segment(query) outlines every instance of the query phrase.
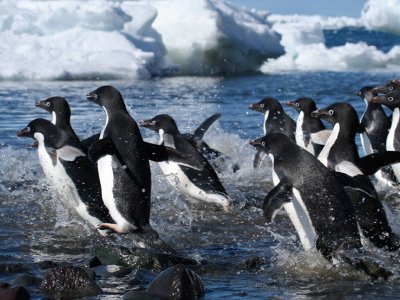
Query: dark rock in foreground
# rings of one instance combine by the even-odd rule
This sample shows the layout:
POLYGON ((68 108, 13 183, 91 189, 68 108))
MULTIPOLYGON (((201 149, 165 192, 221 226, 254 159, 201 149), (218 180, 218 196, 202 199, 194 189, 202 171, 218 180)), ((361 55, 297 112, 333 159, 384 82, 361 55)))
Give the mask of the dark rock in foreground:
POLYGON ((148 294, 167 299, 196 299, 200 297, 204 294, 204 287, 201 278, 193 271, 184 265, 180 264, 169 268, 164 271, 152 282, 147 290, 148 294))
POLYGON ((49 294, 55 297, 79 297, 94 296, 99 294, 102 292, 94 280, 90 278, 88 274, 83 268, 70 266, 63 267, 58 267, 50 270, 46 275, 40 287, 40 288, 44 293, 49 294))
POLYGON ((29 300, 30 296, 27 290, 23 287, 19 286, 11 287, 10 284, 6 283, 0 282, 0 299, 5 300, 29 300))

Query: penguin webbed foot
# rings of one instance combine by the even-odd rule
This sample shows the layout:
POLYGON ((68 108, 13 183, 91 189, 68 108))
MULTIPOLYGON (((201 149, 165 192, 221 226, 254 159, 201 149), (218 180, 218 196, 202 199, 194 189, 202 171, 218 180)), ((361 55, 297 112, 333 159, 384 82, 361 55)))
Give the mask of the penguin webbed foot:
POLYGON ((123 234, 128 233, 128 230, 125 229, 117 224, 109 223, 102 223, 97 226, 97 227, 99 230, 103 230, 108 229, 112 232, 115 233, 123 234))

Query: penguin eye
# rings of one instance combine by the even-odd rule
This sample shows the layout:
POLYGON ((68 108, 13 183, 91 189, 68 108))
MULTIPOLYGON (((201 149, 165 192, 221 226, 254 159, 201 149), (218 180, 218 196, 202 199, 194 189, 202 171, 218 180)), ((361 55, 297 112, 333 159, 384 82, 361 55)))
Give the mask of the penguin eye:
POLYGON ((391 91, 395 88, 391 85, 389 85, 388 88, 389 91, 391 91))
POLYGON ((334 111, 333 110, 329 110, 328 112, 330 116, 331 114, 331 117, 334 113, 334 111))
POLYGON ((391 101, 390 102, 394 100, 394 99, 395 98, 391 97, 386 98, 389 100, 387 101, 391 101))
POLYGON ((29 133, 31 130, 31 129, 28 125, 28 127, 26 127, 26 129, 29 133))
POLYGON ((265 141, 262 141, 261 144, 264 148, 266 144, 265 141))
POLYGON ((151 124, 151 125, 155 125, 156 123, 156 121, 152 121, 151 124))
POLYGON ((299 103, 295 103, 295 104, 298 108, 300 104, 299 103))
POLYGON ((260 104, 260 107, 263 108, 264 108, 264 104, 260 104))
POLYGON ((46 102, 46 106, 49 107, 50 106, 50 102, 46 102))

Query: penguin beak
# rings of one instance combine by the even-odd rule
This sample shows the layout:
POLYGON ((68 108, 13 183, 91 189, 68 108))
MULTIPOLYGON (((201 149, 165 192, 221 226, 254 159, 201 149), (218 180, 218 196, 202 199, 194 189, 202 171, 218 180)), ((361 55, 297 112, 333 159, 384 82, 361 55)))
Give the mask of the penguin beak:
POLYGON ((325 116, 328 116, 329 115, 326 111, 322 110, 318 110, 311 112, 311 116, 317 118, 321 118, 325 116))
POLYGON ((154 124, 153 124, 152 120, 142 120, 139 122, 139 126, 141 127, 150 128, 148 129, 153 129, 154 124))
POLYGON ((362 94, 361 90, 358 91, 354 94, 357 96, 362 96, 362 94))
POLYGON ((260 146, 262 146, 261 139, 256 139, 254 140, 250 140, 249 144, 255 147, 260 146))
POLYGON ((373 97, 367 100, 369 101, 369 102, 382 104, 383 103, 387 100, 387 97, 385 96, 377 96, 373 97))
POLYGON ((31 135, 31 133, 28 127, 26 127, 22 129, 17 132, 17 136, 20 137, 30 137, 31 135))
POLYGON ((98 97, 96 93, 92 92, 91 92, 86 95, 86 99, 90 101, 94 101, 97 100, 98 97))
POLYGON ((286 106, 293 107, 295 106, 294 102, 290 101, 288 101, 284 104, 286 104, 286 106))
POLYGON ((35 106, 43 109, 47 109, 45 108, 47 107, 45 101, 43 100, 39 100, 41 101, 36 102, 35 106))
POLYGON ((247 107, 250 109, 260 112, 262 112, 262 110, 259 104, 257 103, 253 103, 255 104, 251 104, 247 107))

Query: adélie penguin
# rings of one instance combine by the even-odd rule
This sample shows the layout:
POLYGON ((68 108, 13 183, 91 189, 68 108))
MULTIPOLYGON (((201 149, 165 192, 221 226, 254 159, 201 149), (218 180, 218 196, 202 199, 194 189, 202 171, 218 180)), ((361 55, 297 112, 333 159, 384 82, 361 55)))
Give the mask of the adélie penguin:
POLYGON ((287 106, 292 107, 298 111, 299 113, 296 123, 295 139, 297 144, 312 154, 318 156, 323 147, 323 145, 317 143, 312 140, 312 136, 326 129, 324 125, 320 119, 315 118, 311 116, 311 112, 316 110, 317 108, 314 100, 310 98, 306 97, 302 97, 292 101, 287 101, 286 104, 287 106))
POLYGON ((69 105, 66 99, 62 97, 58 96, 54 96, 43 100, 41 100, 36 103, 36 107, 41 108, 52 114, 52 120, 51 122, 67 133, 73 139, 80 142, 83 148, 86 152, 90 144, 99 138, 99 134, 92 135, 91 137, 81 140, 79 138, 75 132, 71 125, 71 110, 69 105))
POLYGON ((398 249, 400 245, 399 239, 390 226, 383 206, 379 199, 378 195, 368 175, 375 173, 378 168, 394 162, 399 161, 400 153, 396 152, 388 152, 372 154, 362 158, 359 157, 357 146, 355 142, 355 138, 359 124, 358 116, 354 108, 349 103, 335 103, 325 108, 313 112, 312 116, 325 119, 333 125, 332 133, 318 158, 323 164, 331 170, 336 172, 336 176, 340 177, 352 202, 358 222, 363 234, 371 243, 377 247, 393 251, 398 249))
POLYGON ((140 126, 159 132, 160 137, 159 144, 167 146, 177 150, 184 155, 189 157, 203 166, 203 170, 196 170, 176 163, 172 161, 164 161, 159 163, 161 169, 166 176, 167 180, 181 192, 197 199, 207 202, 216 203, 226 209, 230 206, 231 200, 213 168, 197 149, 180 132, 173 118, 165 113, 148 120, 144 120, 139 123, 140 126))
MULTIPOLYGON (((89 155, 93 161, 97 161, 103 200, 108 209, 115 223, 102 223, 99 228, 107 228, 119 233, 132 233, 133 241, 137 246, 165 252, 174 253, 175 251, 161 240, 157 232, 149 224, 151 201, 151 176, 149 159, 160 161, 170 159, 176 153, 179 160, 179 154, 173 149, 168 149, 162 146, 149 144, 143 141, 138 125, 128 112, 121 94, 117 89, 111 86, 102 86, 87 95, 87 99, 102 107, 106 115, 106 121, 99 140, 93 143, 89 149, 89 155)), ((202 169, 202 165, 197 165, 198 169, 202 169)))
MULTIPOLYGON (((290 139, 295 140, 295 136, 296 124, 284 110, 282 106, 278 100, 272 97, 267 97, 256 103, 250 104, 248 108, 264 114, 264 118, 263 131, 264 135, 268 133, 279 132, 283 133, 289 137, 290 139)), ((254 168, 258 168, 261 164, 265 157, 265 153, 258 151, 255 156, 253 164, 254 168)))
MULTIPOLYGON (((366 109, 361 118, 359 129, 360 139, 365 155, 368 155, 374 153, 380 153, 386 151, 386 142, 389 130, 391 126, 391 120, 388 118, 381 105, 377 103, 372 103, 370 100, 377 95, 373 90, 374 87, 366 86, 357 91, 357 95, 364 99, 366 105, 366 109)), ((374 175, 377 180, 390 186, 394 186, 399 184, 393 170, 390 166, 379 169, 374 175)))
POLYGON ((305 250, 316 248, 328 261, 333 262, 337 259, 342 260, 347 263, 375 278, 389 276, 391 273, 380 267, 374 262, 367 259, 358 258, 362 247, 353 206, 341 183, 332 172, 325 167, 317 158, 308 152, 282 133, 270 133, 263 137, 252 141, 250 144, 271 157, 274 180, 278 183, 266 196, 263 206, 264 215, 268 223, 272 222, 276 213, 281 207, 290 202, 296 202, 295 209, 301 211, 302 218, 307 218, 309 226, 305 227, 301 226, 300 221, 295 218, 291 220, 299 236, 305 250))
MULTIPOLYGON (((103 223, 112 221, 111 217, 101 198, 101 189, 97 169, 89 160, 87 156, 82 150, 78 141, 46 119, 35 119, 28 124, 28 126, 18 131, 17 135, 21 137, 29 137, 35 139, 38 143, 38 154, 41 166, 46 176, 50 181, 54 190, 60 195, 66 207, 75 209, 80 216, 96 228, 103 223)), ((106 235, 107 231, 99 229, 100 233, 106 235)))

